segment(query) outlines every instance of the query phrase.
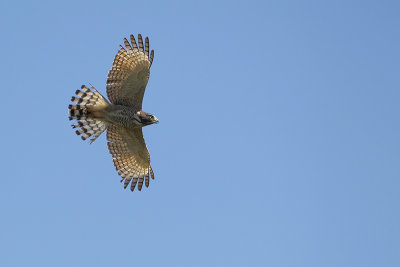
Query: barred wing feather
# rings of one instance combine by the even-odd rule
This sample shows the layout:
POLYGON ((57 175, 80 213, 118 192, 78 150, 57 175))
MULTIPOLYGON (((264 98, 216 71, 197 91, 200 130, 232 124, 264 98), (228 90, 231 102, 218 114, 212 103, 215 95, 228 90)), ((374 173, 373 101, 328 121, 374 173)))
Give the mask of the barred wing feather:
POLYGON ((107 132, 108 147, 111 155, 112 155, 114 164, 119 174, 122 178, 121 182, 124 181, 124 188, 127 188, 130 182, 132 181, 130 189, 133 191, 137 184, 139 192, 141 190, 144 182, 147 188, 149 185, 149 177, 154 178, 154 174, 150 164, 150 156, 146 146, 141 128, 127 129, 113 125, 109 125, 107 132))
POLYGON ((138 110, 142 110, 142 103, 145 90, 150 74, 150 69, 154 56, 154 51, 152 50, 149 56, 149 40, 147 36, 145 39, 145 45, 143 45, 142 35, 138 34, 138 45, 133 35, 130 36, 131 44, 125 37, 124 40, 125 47, 121 46, 121 47, 114 59, 112 67, 108 74, 108 78, 106 84, 107 95, 111 103, 119 105, 129 106, 138 110))

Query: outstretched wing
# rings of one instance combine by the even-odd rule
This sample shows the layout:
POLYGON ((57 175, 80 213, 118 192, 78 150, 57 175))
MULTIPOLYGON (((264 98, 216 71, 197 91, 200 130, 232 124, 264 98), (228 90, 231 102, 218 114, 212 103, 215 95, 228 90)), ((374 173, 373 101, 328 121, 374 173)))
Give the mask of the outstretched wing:
POLYGON ((111 155, 112 155, 114 164, 118 173, 122 178, 121 182, 125 180, 124 184, 124 188, 126 188, 132 180, 130 188, 132 192, 138 183, 138 190, 141 191, 144 181, 147 188, 149 185, 149 177, 154 178, 154 174, 150 164, 150 156, 145 143, 142 132, 142 128, 127 129, 113 125, 109 125, 107 132, 108 147, 111 155))
POLYGON ((108 78, 106 84, 107 95, 111 103, 127 106, 130 106, 138 110, 142 110, 142 103, 145 90, 150 74, 150 69, 154 56, 154 50, 152 50, 149 56, 149 40, 147 36, 145 39, 145 45, 144 47, 142 37, 139 33, 138 38, 138 46, 133 35, 130 35, 131 44, 125 37, 124 39, 125 49, 122 45, 115 58, 112 67, 108 74, 108 78))

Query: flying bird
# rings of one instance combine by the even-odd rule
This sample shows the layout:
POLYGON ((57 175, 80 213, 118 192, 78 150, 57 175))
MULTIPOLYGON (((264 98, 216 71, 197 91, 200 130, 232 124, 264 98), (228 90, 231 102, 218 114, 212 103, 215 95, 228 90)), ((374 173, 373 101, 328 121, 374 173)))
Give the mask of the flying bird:
POLYGON ((122 179, 125 190, 129 185, 132 192, 137 187, 140 192, 144 183, 148 188, 150 177, 154 180, 154 173, 150 164, 150 156, 142 132, 142 127, 156 123, 158 119, 153 115, 142 110, 142 105, 145 89, 149 79, 150 71, 154 56, 154 49, 149 54, 149 40, 146 36, 144 46, 141 34, 139 34, 137 44, 134 36, 130 34, 130 42, 124 37, 124 46, 121 46, 114 59, 112 67, 109 72, 106 83, 106 90, 109 101, 104 97, 90 84, 90 89, 83 84, 80 90, 77 90, 71 100, 74 104, 69 104, 69 120, 77 120, 71 127, 76 128, 76 134, 81 136, 82 140, 90 138, 90 143, 94 142, 103 132, 107 130, 106 138, 109 151, 112 156, 115 167, 122 179))

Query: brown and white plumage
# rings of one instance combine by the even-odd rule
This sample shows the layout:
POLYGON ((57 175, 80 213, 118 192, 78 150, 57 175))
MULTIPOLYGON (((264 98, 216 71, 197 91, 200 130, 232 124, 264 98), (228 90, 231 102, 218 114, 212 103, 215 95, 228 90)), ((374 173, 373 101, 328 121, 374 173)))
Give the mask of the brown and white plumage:
POLYGON ((120 105, 129 106, 141 111, 142 107, 142 103, 145 90, 150 74, 150 67, 151 67, 154 55, 154 50, 151 51, 151 57, 149 57, 149 41, 146 36, 146 41, 145 49, 143 49, 142 35, 138 34, 139 49, 136 43, 135 39, 133 35, 130 36, 132 44, 132 46, 126 38, 124 38, 125 49, 122 45, 115 58, 112 67, 108 74, 107 84, 106 88, 108 97, 111 103, 120 105))
POLYGON ((94 142, 101 133, 106 129, 107 125, 105 121, 91 119, 92 115, 88 115, 89 111, 92 113, 109 105, 109 103, 92 85, 90 90, 85 85, 81 85, 81 90, 76 90, 77 97, 73 96, 70 101, 77 103, 77 105, 69 105, 70 120, 74 119, 77 120, 77 124, 72 125, 73 128, 80 128, 76 132, 77 135, 81 135, 82 140, 85 140, 93 135, 92 140, 91 138, 90 143, 94 142))
POLYGON ((116 169, 124 182, 124 188, 126 188, 132 179, 131 189, 133 191, 138 181, 138 189, 141 190, 144 179, 147 188, 149 185, 149 172, 154 180, 154 175, 150 163, 150 156, 144 141, 141 127, 130 130, 112 125, 108 128, 107 133, 108 147, 110 152, 113 157, 113 161, 116 169))
POLYGON ((142 111, 142 103, 145 90, 149 77, 154 54, 153 50, 149 54, 149 40, 146 36, 144 46, 142 36, 138 34, 138 45, 133 35, 130 36, 131 43, 124 37, 125 47, 121 47, 114 59, 112 67, 108 74, 106 85, 107 95, 110 101, 109 103, 92 85, 90 90, 85 86, 76 91, 76 95, 71 100, 77 105, 69 105, 70 120, 78 120, 72 127, 79 129, 75 132, 85 140, 92 135, 91 143, 107 128, 108 147, 115 166, 124 183, 126 189, 131 181, 130 189, 133 191, 136 186, 140 192, 144 183, 148 188, 150 177, 154 180, 154 174, 150 162, 150 156, 143 137, 142 127, 158 122, 157 118, 151 114, 142 111))

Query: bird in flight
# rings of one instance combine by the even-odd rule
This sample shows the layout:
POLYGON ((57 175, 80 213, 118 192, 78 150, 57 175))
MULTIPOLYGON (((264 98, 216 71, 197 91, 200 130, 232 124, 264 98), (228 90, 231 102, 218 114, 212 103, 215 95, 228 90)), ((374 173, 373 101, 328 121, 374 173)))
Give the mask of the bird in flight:
POLYGON ((106 90, 109 101, 104 97, 90 84, 90 89, 83 84, 81 89, 76 91, 71 101, 75 103, 68 106, 70 120, 76 120, 72 127, 77 129, 76 134, 81 136, 82 140, 90 139, 91 144, 106 130, 107 145, 115 166, 124 183, 124 188, 130 187, 133 192, 136 186, 140 192, 144 183, 148 188, 150 177, 154 180, 154 173, 150 164, 150 156, 143 137, 142 127, 156 123, 158 119, 153 115, 142 110, 142 105, 145 89, 149 79, 150 71, 154 56, 154 49, 149 54, 149 40, 146 36, 144 46, 141 34, 139 34, 137 44, 134 36, 130 34, 130 42, 124 37, 125 47, 121 46, 114 59, 112 67, 109 72, 106 83, 106 90))

